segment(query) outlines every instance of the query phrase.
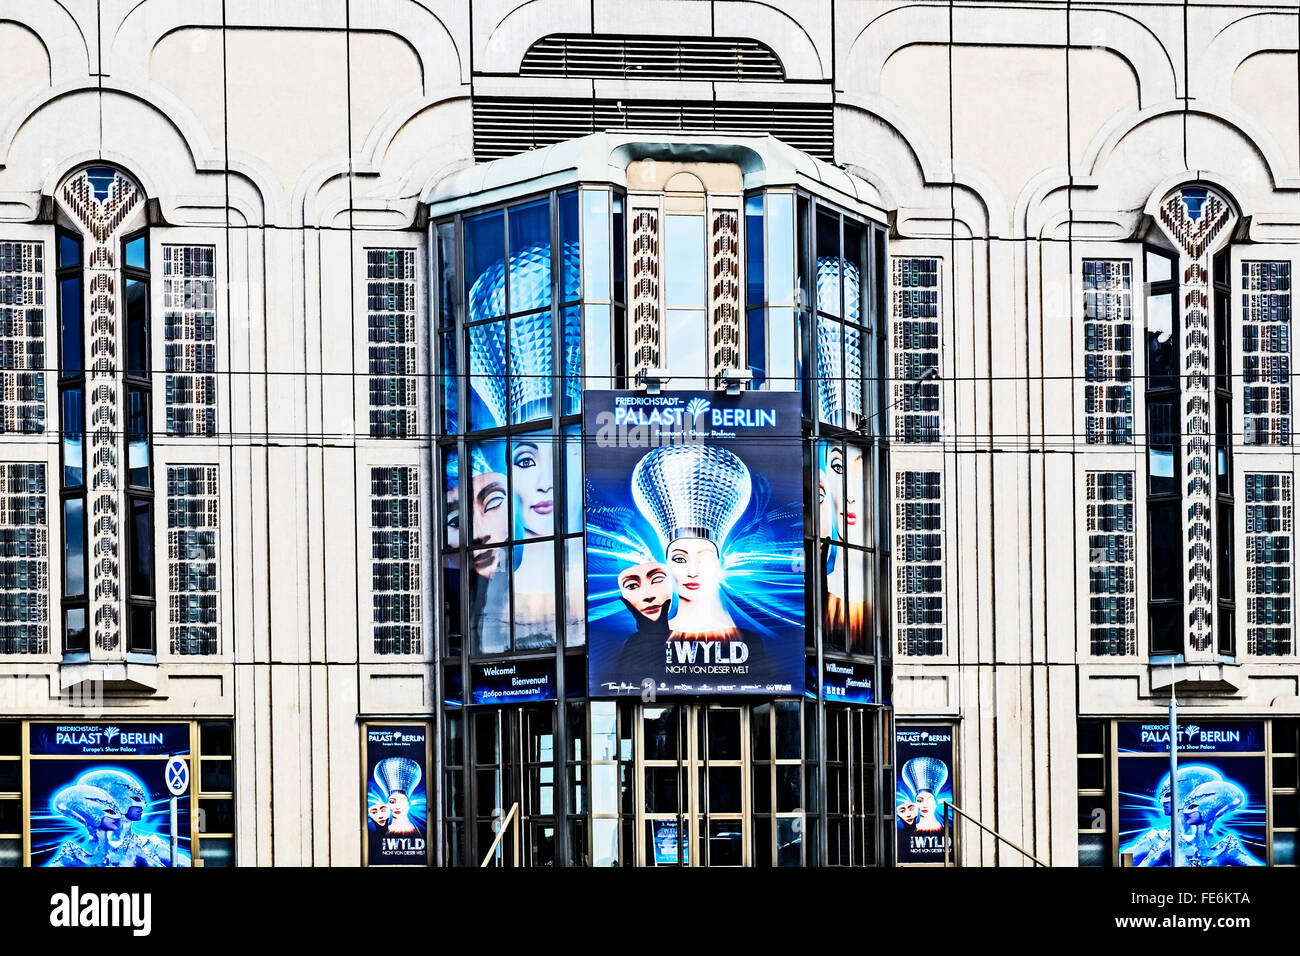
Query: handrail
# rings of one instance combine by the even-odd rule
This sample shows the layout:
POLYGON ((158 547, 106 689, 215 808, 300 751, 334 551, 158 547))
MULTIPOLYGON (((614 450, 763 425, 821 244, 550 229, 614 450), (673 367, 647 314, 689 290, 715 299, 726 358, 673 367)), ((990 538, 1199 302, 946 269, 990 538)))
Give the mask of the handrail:
POLYGON ((513 866, 517 868, 520 866, 520 836, 519 803, 517 800, 512 806, 502 821, 496 837, 480 865, 482 869, 488 867, 498 847, 501 843, 506 833, 508 825, 512 825, 514 835, 513 848, 513 866))
MULTIPOLYGON (((1049 867, 1046 863, 986 825, 957 806, 948 801, 944 801, 944 806, 958 814, 1031 860, 1036 866, 1049 867)), ((954 840, 945 839, 945 856, 944 863, 945 867, 953 865, 950 859, 954 840)), ((952 825, 954 837, 957 833, 955 822, 945 813, 945 832, 952 825)))

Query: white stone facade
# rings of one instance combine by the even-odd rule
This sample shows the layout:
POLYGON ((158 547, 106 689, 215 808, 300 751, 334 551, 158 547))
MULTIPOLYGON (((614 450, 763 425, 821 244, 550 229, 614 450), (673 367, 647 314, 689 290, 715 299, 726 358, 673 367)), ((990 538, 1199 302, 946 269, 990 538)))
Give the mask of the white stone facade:
MULTIPOLYGON (((736 0, 531 0, 288 0, 110 3, 0 0, 0 243, 45 243, 46 356, 57 356, 54 196, 67 175, 90 162, 114 166, 135 178, 148 201, 154 357, 164 356, 164 246, 211 247, 214 256, 216 433, 168 435, 162 374, 153 385, 154 468, 216 466, 217 654, 176 654, 168 639, 166 585, 159 594, 157 664, 109 653, 70 663, 60 656, 55 494, 49 509, 49 651, 0 655, 0 717, 87 715, 70 688, 99 677, 129 694, 95 703, 99 716, 234 719, 237 857, 241 865, 353 865, 362 861, 361 720, 434 717, 437 703, 433 573, 411 591, 423 604, 415 653, 376 653, 371 491, 373 469, 432 469, 426 395, 404 437, 372 437, 367 253, 411 250, 419 337, 429 333, 427 199, 446 176, 475 164, 475 99, 779 104, 830 109, 834 161, 876 195, 891 217, 890 255, 938 262, 937 435, 891 448, 893 471, 940 475, 942 559, 943 606, 940 654, 895 658, 895 715, 958 722, 960 805, 1055 866, 1077 861, 1077 718, 1158 717, 1167 702, 1170 667, 1150 663, 1143 393, 1132 389, 1133 444, 1086 441, 1085 262, 1131 262, 1132 361, 1140 384, 1146 310, 1143 242, 1159 235, 1158 204, 1180 185, 1202 183, 1229 200, 1237 217, 1229 248, 1235 497, 1235 655, 1189 656, 1176 672, 1188 715, 1300 716, 1297 634, 1285 655, 1250 654, 1246 473, 1294 474, 1292 444, 1246 444, 1242 263, 1300 263, 1300 14, 1293 4, 1259 2, 1021 3, 873 0, 771 4, 736 0), (785 81, 519 75, 528 48, 552 34, 751 38, 780 59, 785 81), (1088 475, 1134 473, 1133 654, 1094 655, 1089 626, 1088 475)), ((59 469, 57 362, 46 360, 44 432, 0 435, 0 464, 43 463, 52 489, 59 469)), ((963 863, 1021 865, 1016 853, 971 839, 963 863)), ((167 568, 166 488, 156 487, 155 556, 167 568)), ((427 337, 414 352, 414 379, 425 383, 432 359, 427 337)), ((433 500, 425 480, 418 536, 429 542, 433 500)))

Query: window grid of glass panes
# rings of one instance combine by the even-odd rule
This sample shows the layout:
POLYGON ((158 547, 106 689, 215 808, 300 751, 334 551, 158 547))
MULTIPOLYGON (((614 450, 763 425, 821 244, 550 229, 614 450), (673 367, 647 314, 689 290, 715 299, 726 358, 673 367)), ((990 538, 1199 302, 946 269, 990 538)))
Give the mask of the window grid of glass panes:
POLYGON ((1290 370, 1291 264, 1287 262, 1242 262, 1242 334, 1244 445, 1290 445, 1291 409, 1290 370))
POLYGON ((1271 761, 1271 821, 1272 843, 1270 864, 1274 866, 1293 867, 1297 865, 1297 839, 1300 834, 1300 721, 1293 719, 1275 719, 1270 721, 1271 761))
MULTIPOLYGON (((634 865, 636 858, 636 822, 635 811, 636 769, 633 748, 635 711, 633 707, 610 701, 591 701, 589 705, 591 750, 588 771, 590 775, 591 866, 602 867, 634 865)), ((570 736, 579 733, 582 725, 570 722, 570 736)))
POLYGON ((409 438, 418 435, 417 308, 416 258, 414 249, 367 249, 366 299, 368 334, 369 408, 369 435, 373 438, 409 438))
POLYGON ((822 539, 821 566, 824 572, 823 588, 823 643, 826 650, 871 656, 875 648, 875 554, 873 489, 875 480, 871 447, 836 441, 820 441, 818 445, 818 501, 820 512, 819 526, 822 539))
POLYGON ((1135 521, 1134 472, 1089 472, 1086 476, 1086 525, 1088 548, 1090 654, 1102 656, 1136 655, 1135 521))
POLYGON ((1107 738, 1110 725, 1108 721, 1079 719, 1077 726, 1077 795, 1078 817, 1077 829, 1078 849, 1077 863, 1081 867, 1105 867, 1111 865, 1110 827, 1111 812, 1109 792, 1110 760, 1107 738))
POLYGON ((21 867, 23 863, 23 841, 24 819, 22 801, 23 774, 22 743, 23 724, 19 721, 2 721, 0 725, 0 867, 21 867))
POLYGON ((937 442, 940 436, 940 383, 932 377, 939 373, 941 328, 940 321, 940 260, 933 258, 905 257, 892 257, 891 269, 890 313, 893 363, 891 401, 895 410, 892 432, 895 440, 904 443, 937 442), (932 379, 921 381, 928 372, 932 379))
MULTIPOLYGON (((125 440, 126 530, 127 573, 123 577, 126 593, 126 635, 128 652, 157 654, 158 563, 155 552, 155 488, 153 464, 153 372, 151 328, 150 256, 147 232, 141 231, 124 237, 121 244, 122 280, 125 290, 124 304, 125 320, 124 406, 126 430, 125 440)), ((104 509, 105 495, 95 495, 90 504, 90 517, 95 518, 92 529, 98 532, 103 524, 98 518, 104 509)), ((101 534, 91 555, 100 555, 106 540, 101 534)), ((96 608, 97 644, 100 613, 111 609, 107 606, 96 608)), ((90 482, 94 492, 101 470, 96 469, 90 482)), ((101 465, 101 452, 92 456, 91 465, 101 465)), ((98 422, 97 409, 91 411, 90 424, 98 422)), ((100 395, 98 386, 90 392, 92 402, 100 395)), ((92 593, 92 608, 99 592, 92 593)), ((98 569, 103 562, 97 560, 92 567, 98 569)), ((96 281, 92 276, 92 300, 96 281)), ((91 330, 98 328, 92 319, 91 330)))
POLYGON ((216 313, 215 250, 213 246, 163 245, 163 306, 164 312, 166 425, 167 435, 208 437, 216 434, 216 313))
POLYGON ((219 513, 218 468, 212 464, 167 467, 167 527, 170 653, 177 655, 212 655, 218 653, 218 593, 219 513))
POLYGON ((804 865, 804 835, 807 816, 816 816, 815 812, 805 810, 804 769, 802 746, 804 735, 803 721, 804 707, 801 701, 777 701, 754 706, 751 718, 753 779, 752 824, 754 831, 754 865, 760 867, 804 865))
POLYGON ((797 391, 799 386, 796 314, 795 195, 775 189, 749 194, 745 200, 745 306, 748 311, 745 333, 745 360, 752 376, 751 389, 797 391))
POLYGON ((944 631, 941 475, 936 471, 901 471, 896 474, 894 494, 895 562, 895 624, 897 653, 901 656, 934 656, 944 654, 944 631))
POLYGON ((811 347, 811 391, 816 397, 816 416, 821 423, 844 429, 857 429, 864 416, 864 368, 872 365, 873 340, 864 326, 870 316, 863 297, 864 283, 869 279, 866 264, 868 231, 864 223, 839 214, 828 206, 816 205, 814 213, 815 262, 814 266, 815 334, 811 347))
POLYGON ((422 638, 419 495, 418 468, 411 466, 371 467, 372 622, 375 653, 385 655, 422 653, 422 638))
POLYGON ((1129 444, 1133 443, 1132 262, 1128 260, 1084 260, 1082 264, 1085 365, 1085 430, 1087 444, 1129 444))
POLYGON ((16 242, 0 242, 0 434, 41 433, 45 428, 45 332, 44 245, 40 242, 16 242))
POLYGON ((1292 651, 1292 476, 1287 473, 1246 474, 1246 559, 1247 653, 1260 656, 1289 655, 1292 651))
POLYGON ((560 634, 566 647, 585 644, 582 446, 578 421, 584 377, 598 387, 620 372, 612 359, 622 349, 610 319, 622 320, 622 245, 611 241, 611 226, 622 235, 623 197, 609 189, 588 189, 561 193, 467 216, 459 222, 462 244, 454 260, 443 246, 443 237, 455 224, 439 224, 440 268, 463 268, 463 281, 439 281, 441 322, 453 321, 460 306, 463 338, 443 343, 443 368, 463 348, 466 386, 451 394, 458 382, 444 373, 443 421, 475 435, 462 444, 445 443, 440 450, 444 497, 443 548, 449 552, 471 548, 444 570, 448 653, 460 653, 451 636, 467 628, 474 656, 554 649, 560 634))
POLYGON ((0 654, 43 654, 49 651, 49 590, 48 531, 45 463, 13 463, 0 466, 0 654))
POLYGON ((470 719, 462 706, 444 711, 441 763, 443 786, 442 793, 444 830, 445 836, 442 865, 447 866, 466 865, 470 863, 467 856, 465 821, 466 786, 465 775, 466 751, 466 727, 470 719))
POLYGON ((1145 302, 1144 306, 1145 436, 1147 463, 1145 481, 1146 541, 1147 653, 1153 656, 1184 652, 1184 553, 1188 546, 1183 528, 1182 480, 1183 464, 1180 334, 1176 316, 1179 291, 1176 260, 1164 250, 1149 246, 1144 250, 1145 302))
POLYGON ((234 787, 234 742, 233 723, 206 721, 199 723, 199 746, 200 762, 196 795, 199 814, 200 836, 197 852, 205 867, 232 867, 236 865, 236 829, 234 787))

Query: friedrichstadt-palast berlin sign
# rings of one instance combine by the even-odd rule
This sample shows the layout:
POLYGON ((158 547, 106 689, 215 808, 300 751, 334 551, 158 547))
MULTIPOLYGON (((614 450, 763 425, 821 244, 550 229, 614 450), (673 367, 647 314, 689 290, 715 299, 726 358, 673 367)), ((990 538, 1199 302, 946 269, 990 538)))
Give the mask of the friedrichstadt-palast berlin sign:
POLYGON ((590 695, 603 697, 652 692, 658 695, 801 693, 804 680, 804 567, 801 427, 799 397, 796 393, 683 391, 651 396, 643 392, 593 391, 585 392, 587 583, 590 695))

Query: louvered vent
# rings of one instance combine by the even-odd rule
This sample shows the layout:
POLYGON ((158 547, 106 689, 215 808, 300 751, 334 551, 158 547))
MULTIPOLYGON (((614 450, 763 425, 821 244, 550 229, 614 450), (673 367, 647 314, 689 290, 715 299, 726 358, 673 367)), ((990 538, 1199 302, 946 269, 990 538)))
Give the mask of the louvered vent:
POLYGON ((783 65, 771 49, 755 40, 743 38, 699 37, 688 38, 573 35, 552 35, 539 40, 525 53, 520 69, 521 76, 638 79, 667 79, 713 81, 779 82, 785 79, 783 65))
POLYGON ((739 103, 648 101, 578 100, 475 97, 473 102, 476 161, 484 162, 608 129, 698 132, 702 131, 767 133, 828 163, 833 160, 833 117, 831 104, 739 103))

